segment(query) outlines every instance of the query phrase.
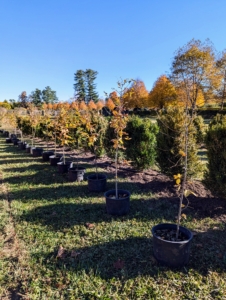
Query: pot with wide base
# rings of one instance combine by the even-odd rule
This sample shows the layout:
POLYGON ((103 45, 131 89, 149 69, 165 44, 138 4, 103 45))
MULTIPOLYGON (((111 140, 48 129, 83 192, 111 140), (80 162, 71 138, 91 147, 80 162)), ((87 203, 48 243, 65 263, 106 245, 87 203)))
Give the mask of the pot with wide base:
POLYGON ((88 184, 88 188, 90 192, 104 192, 106 188, 107 176, 104 174, 95 173, 87 176, 88 184))
POLYGON ((117 216, 121 216, 126 214, 129 212, 130 204, 130 192, 126 190, 118 189, 118 197, 116 197, 116 191, 114 190, 110 190, 104 193, 106 194, 104 194, 106 201, 106 209, 108 214, 117 216))
POLYGON ((80 182, 84 180, 84 176, 85 172, 86 169, 83 167, 74 167, 70 166, 70 168, 68 170, 68 180, 72 182, 75 181, 76 181, 80 182))
POLYGON ((163 224, 158 224, 152 228, 153 240, 153 248, 154 256, 158 262, 159 262, 170 267, 181 267, 187 264, 189 259, 190 249, 191 243, 193 236, 192 232, 185 227, 179 226, 179 235, 176 241, 176 236, 177 224, 169 224, 165 223, 163 224))
POLYGON ((55 154, 54 153, 53 151, 44 151, 42 154, 43 161, 49 161, 49 157, 55 154))
POLYGON ((57 166, 57 163, 60 162, 62 155, 57 154, 49 156, 50 165, 53 166, 57 166))
POLYGON ((42 156, 43 150, 43 148, 36 147, 32 147, 34 148, 31 148, 31 150, 33 157, 38 157, 42 156))
POLYGON ((63 161, 61 161, 57 163, 58 171, 60 174, 67 173, 69 168, 71 164, 71 163, 72 162, 68 161, 64 163, 63 161))

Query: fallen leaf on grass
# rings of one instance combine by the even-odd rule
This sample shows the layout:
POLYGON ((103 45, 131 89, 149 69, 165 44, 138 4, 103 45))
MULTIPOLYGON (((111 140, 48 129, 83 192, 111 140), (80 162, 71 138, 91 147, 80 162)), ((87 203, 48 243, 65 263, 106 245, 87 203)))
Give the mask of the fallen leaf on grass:
POLYGON ((201 244, 196 244, 196 247, 201 248, 204 246, 200 243, 201 244))
POLYGON ((66 252, 65 254, 65 250, 60 244, 59 250, 58 248, 58 252, 56 258, 60 258, 61 259, 65 258, 66 252))
POLYGON ((114 268, 117 269, 122 269, 124 266, 124 261, 121 261, 119 258, 113 265, 114 268))
POLYGON ((85 224, 88 229, 94 229, 95 228, 95 224, 89 223, 87 223, 85 224))

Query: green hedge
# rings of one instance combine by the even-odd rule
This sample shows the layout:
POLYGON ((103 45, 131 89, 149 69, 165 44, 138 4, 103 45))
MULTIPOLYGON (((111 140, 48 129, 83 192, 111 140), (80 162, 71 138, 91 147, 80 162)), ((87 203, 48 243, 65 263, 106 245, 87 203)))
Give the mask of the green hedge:
MULTIPOLYGON (((184 170, 185 160, 184 154, 185 144, 185 130, 184 124, 186 116, 183 108, 177 107, 173 107, 166 110, 161 111, 157 120, 159 127, 159 132, 157 135, 157 162, 162 172, 170 176, 178 174, 183 174, 184 170)), ((187 174, 188 178, 196 177, 203 171, 203 167, 198 157, 197 152, 197 129, 193 122, 189 125, 188 136, 188 163, 187 174)))
POLYGON ((157 124, 153 124, 149 118, 141 118, 137 116, 131 116, 127 124, 126 131, 131 139, 125 141, 125 148, 126 148, 125 152, 127 160, 131 161, 131 163, 135 168, 143 170, 148 168, 154 165, 156 156, 156 135, 158 131, 158 127, 157 124))
POLYGON ((205 173, 205 179, 204 181, 206 185, 214 194, 226 197, 226 116, 218 114, 209 124, 209 129, 207 133, 205 138, 207 150, 207 155, 208 159, 207 170, 205 173))

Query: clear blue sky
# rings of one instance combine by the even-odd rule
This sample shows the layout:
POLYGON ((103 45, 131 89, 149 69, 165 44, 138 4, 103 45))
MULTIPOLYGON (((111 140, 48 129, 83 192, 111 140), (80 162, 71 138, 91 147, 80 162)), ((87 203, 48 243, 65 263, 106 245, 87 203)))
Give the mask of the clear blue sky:
POLYGON ((0 101, 11 98, 17 100, 20 93, 25 90, 28 95, 37 88, 42 89, 49 85, 57 94, 59 100, 66 100, 73 96, 74 73, 79 69, 90 68, 99 72, 96 80, 97 88, 100 97, 104 95, 103 91, 110 92, 120 78, 138 78, 144 81, 147 89, 151 90, 154 82, 162 74, 169 72, 174 52, 193 38, 203 40, 209 38, 219 52, 226 48, 226 0, 104 0, 0 0, 0 101))

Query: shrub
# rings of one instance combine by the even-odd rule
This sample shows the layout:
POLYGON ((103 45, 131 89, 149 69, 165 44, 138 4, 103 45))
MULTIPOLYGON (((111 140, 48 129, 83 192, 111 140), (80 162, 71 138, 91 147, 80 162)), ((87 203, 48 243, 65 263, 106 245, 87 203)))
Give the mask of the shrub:
POLYGON ((96 113, 93 113, 91 116, 91 121, 92 125, 95 129, 96 141, 95 139, 94 145, 90 146, 89 145, 89 150, 93 153, 98 157, 99 157, 105 154, 104 140, 106 136, 106 132, 108 125, 108 120, 103 116, 96 113))
POLYGON ((209 124, 209 129, 207 132, 205 140, 206 142, 208 162, 207 166, 207 170, 204 176, 205 177, 204 181, 206 185, 213 193, 226 197, 226 116, 217 114, 209 124))
MULTIPOLYGON (((157 135, 157 156, 156 160, 162 172, 170 176, 177 174, 182 174, 184 170, 184 163, 185 155, 184 151, 185 147, 185 137, 184 130, 186 116, 183 108, 177 107, 170 107, 166 110, 161 111, 159 116, 157 120, 159 127, 159 131, 157 135)), ((196 140, 197 130, 194 124, 190 123, 188 130, 188 165, 187 174, 188 178, 195 177, 201 173, 203 169, 202 165, 198 158, 197 153, 197 144, 196 140)))
POLYGON ((206 125, 205 125, 203 117, 199 115, 194 118, 194 121, 193 121, 196 128, 196 140, 198 144, 200 144, 204 142, 206 131, 206 125))
POLYGON ((138 116, 131 116, 127 124, 126 131, 131 139, 125 141, 126 150, 125 151, 127 160, 133 161, 130 163, 137 168, 142 170, 152 166, 154 164, 156 156, 156 135, 158 131, 158 127, 157 124, 153 124, 150 119, 146 118, 142 118, 138 116))
POLYGON ((30 121, 28 117, 27 116, 25 117, 17 117, 17 125, 20 130, 21 130, 23 134, 31 134, 32 132, 31 122, 30 121))

